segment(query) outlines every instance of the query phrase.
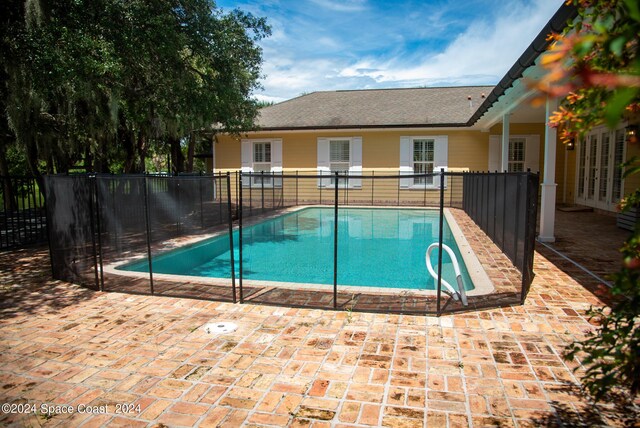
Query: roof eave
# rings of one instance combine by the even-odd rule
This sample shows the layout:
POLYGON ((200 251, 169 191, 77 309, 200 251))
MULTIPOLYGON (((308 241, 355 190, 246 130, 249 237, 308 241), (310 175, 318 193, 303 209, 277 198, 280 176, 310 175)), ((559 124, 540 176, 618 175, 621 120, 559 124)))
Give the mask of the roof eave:
POLYGON ((513 84, 517 80, 522 77, 525 70, 535 64, 537 59, 548 47, 553 42, 546 37, 552 32, 561 33, 567 26, 577 15, 578 11, 576 5, 563 3, 563 4, 531 43, 525 51, 492 91, 467 122, 467 126, 473 126, 513 84))
POLYGON ((258 129, 250 132, 258 132, 263 131, 267 132, 276 131, 289 131, 330 130, 339 130, 362 129, 379 129, 383 128, 388 129, 423 128, 445 128, 466 127, 470 126, 465 122, 463 123, 456 123, 420 124, 401 124, 351 125, 337 125, 315 126, 301 126, 279 127, 261 127, 258 129))

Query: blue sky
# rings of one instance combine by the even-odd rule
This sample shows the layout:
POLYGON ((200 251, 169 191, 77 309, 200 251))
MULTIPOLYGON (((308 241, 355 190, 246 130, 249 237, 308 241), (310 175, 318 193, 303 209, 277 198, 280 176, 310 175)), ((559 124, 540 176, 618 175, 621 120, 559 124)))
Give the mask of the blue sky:
POLYGON ((216 3, 224 10, 238 8, 266 18, 272 29, 272 36, 259 42, 263 50, 263 90, 256 92, 255 98, 277 102, 295 97, 303 93, 324 90, 432 86, 493 85, 499 81, 561 5, 562 0, 424 0, 391 1, 359 0, 223 0, 216 3))

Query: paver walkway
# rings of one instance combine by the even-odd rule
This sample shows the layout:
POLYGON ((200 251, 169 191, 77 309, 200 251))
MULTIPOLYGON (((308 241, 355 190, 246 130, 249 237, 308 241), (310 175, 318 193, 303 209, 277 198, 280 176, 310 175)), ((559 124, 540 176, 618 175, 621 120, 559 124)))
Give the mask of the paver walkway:
POLYGON ((37 412, 13 413, 0 412, 0 425, 5 426, 247 426, 394 426, 398 427, 517 426, 556 426, 560 421, 588 426, 596 423, 623 424, 614 412, 599 413, 576 393, 576 377, 561 355, 566 344, 593 328, 583 314, 589 306, 602 303, 594 293, 604 296, 605 289, 588 277, 575 275, 570 266, 556 267, 559 258, 541 247, 535 258, 536 277, 525 305, 440 317, 385 315, 326 311, 96 292, 50 279, 47 249, 0 253, 0 402, 35 405, 37 412), (236 322, 239 328, 234 334, 212 336, 201 326, 211 320, 236 322))

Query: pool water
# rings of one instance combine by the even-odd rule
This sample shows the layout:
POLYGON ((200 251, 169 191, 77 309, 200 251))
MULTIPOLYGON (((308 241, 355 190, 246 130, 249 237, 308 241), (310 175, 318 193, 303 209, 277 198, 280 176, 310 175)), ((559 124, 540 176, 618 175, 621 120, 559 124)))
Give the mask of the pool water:
MULTIPOLYGON (((428 273, 425 263, 425 253, 428 246, 438 240, 439 214, 437 210, 340 208, 338 220, 338 285, 415 289, 436 289, 435 281, 428 273)), ((333 284, 334 208, 310 207, 286 214, 243 228, 243 279, 316 284, 333 284)), ((154 256, 152 265, 154 273, 221 278, 231 278, 228 233, 193 245, 154 256)), ((458 259, 466 291, 474 288, 459 250, 445 218, 444 227, 444 243, 452 248, 458 259)), ((445 251, 443 259, 443 278, 451 284, 456 284, 452 262, 445 251)), ((148 272, 148 264, 145 260, 121 266, 117 269, 129 271, 148 272)), ((234 231, 235 274, 238 275, 238 231, 234 231)), ((437 250, 431 253, 432 264, 437 272, 437 250)))

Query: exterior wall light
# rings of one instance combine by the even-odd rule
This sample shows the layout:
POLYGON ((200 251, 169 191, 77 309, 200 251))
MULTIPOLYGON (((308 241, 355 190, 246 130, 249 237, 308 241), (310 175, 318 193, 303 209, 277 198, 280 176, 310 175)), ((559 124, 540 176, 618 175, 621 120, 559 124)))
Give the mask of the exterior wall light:
POLYGON ((566 147, 566 148, 568 151, 572 151, 575 150, 575 139, 571 139, 571 140, 567 142, 566 147))
POLYGON ((625 141, 632 144, 638 142, 638 125, 634 124, 632 125, 628 125, 625 129, 625 141))

